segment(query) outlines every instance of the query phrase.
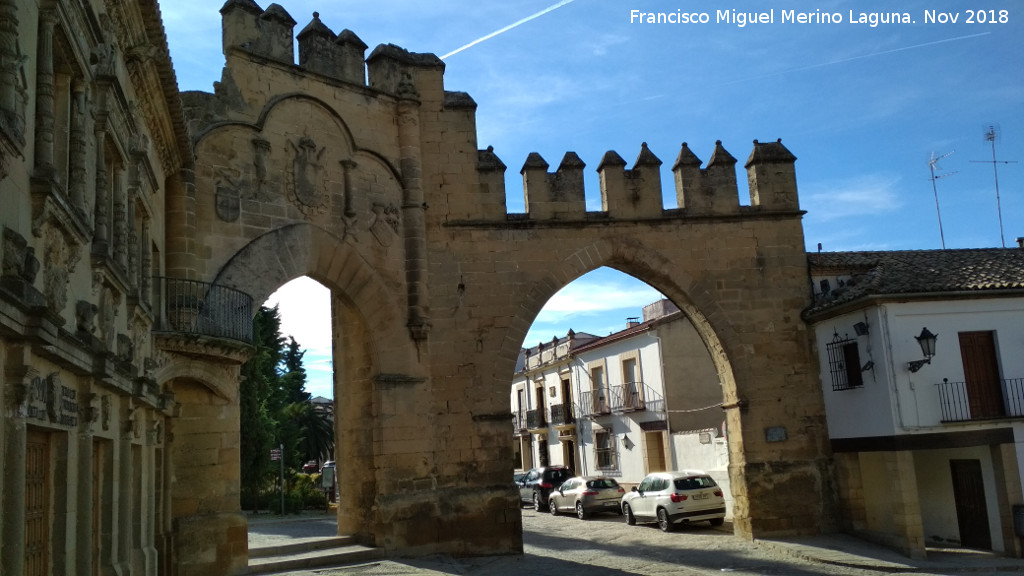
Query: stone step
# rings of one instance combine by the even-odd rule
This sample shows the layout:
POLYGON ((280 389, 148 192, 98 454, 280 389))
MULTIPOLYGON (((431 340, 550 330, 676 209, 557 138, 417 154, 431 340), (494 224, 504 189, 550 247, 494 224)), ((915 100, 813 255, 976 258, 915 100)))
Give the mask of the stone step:
POLYGON ((357 543, 352 536, 336 536, 338 537, 306 538, 299 541, 249 549, 248 554, 250 559, 285 555, 332 548, 339 548, 357 543))
POLYGON ((313 540, 299 543, 251 549, 249 553, 248 574, 269 574, 335 566, 340 566, 385 558, 384 550, 354 544, 351 537, 335 537, 313 540))

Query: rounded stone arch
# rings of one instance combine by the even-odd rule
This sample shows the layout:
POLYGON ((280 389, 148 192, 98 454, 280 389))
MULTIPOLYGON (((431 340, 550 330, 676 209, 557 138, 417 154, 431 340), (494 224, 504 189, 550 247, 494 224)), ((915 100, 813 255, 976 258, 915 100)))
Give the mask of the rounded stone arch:
MULTIPOLYGON (((611 238, 597 240, 580 248, 552 265, 548 274, 537 282, 524 299, 520 309, 528 312, 529 321, 512 327, 507 342, 523 342, 531 324, 545 304, 560 290, 585 274, 603 267, 612 268, 647 283, 662 293, 677 306, 690 321, 705 345, 718 374, 722 389, 722 407, 729 408, 726 417, 729 433, 727 437, 730 459, 729 471, 734 491, 734 513, 745 514, 747 510, 745 479, 740 473, 744 458, 743 422, 737 409, 742 403, 733 364, 743 353, 744 348, 736 331, 726 320, 726 314, 710 294, 714 291, 704 285, 706 281, 687 272, 664 255, 629 239, 611 238)), ((502 351, 498 373, 509 376, 503 385, 510 381, 519 351, 519 346, 511 356, 508 349, 502 351)))
POLYGON ((218 271, 213 283, 249 293, 257 307, 281 286, 298 277, 309 276, 331 290, 334 299, 347 304, 355 313, 371 338, 370 347, 374 352, 374 364, 382 371, 403 372, 402 368, 391 369, 384 365, 400 360, 392 354, 382 356, 375 351, 391 348, 388 344, 408 337, 403 314, 404 300, 398 287, 389 286, 362 257, 356 248, 333 233, 308 223, 296 223, 272 230, 254 239, 233 255, 218 271))
POLYGON ((190 381, 204 387, 223 400, 232 400, 236 398, 238 393, 237 380, 237 366, 218 364, 200 360, 193 360, 182 357, 168 362, 162 365, 153 372, 152 376, 162 390, 175 382, 190 381))
MULTIPOLYGON (((636 242, 620 239, 600 239, 572 253, 553 266, 547 277, 537 282, 521 304, 521 308, 528 312, 529 320, 523 327, 515 326, 511 327, 510 341, 523 342, 532 323, 546 303, 560 290, 583 275, 603 267, 611 268, 629 275, 654 287, 680 308, 692 323, 706 345, 722 381, 723 393, 726 402, 736 402, 738 392, 732 366, 738 340, 733 329, 724 319, 724 313, 700 280, 681 269, 663 255, 636 242)), ((512 374, 519 349, 512 354, 502 354, 502 362, 509 362, 508 374, 512 374)))

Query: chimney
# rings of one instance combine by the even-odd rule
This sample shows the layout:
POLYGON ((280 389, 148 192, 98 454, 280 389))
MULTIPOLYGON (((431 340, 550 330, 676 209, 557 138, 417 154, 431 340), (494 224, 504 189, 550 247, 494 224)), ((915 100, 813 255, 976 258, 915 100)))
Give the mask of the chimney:
POLYGON ((631 317, 626 319, 627 330, 629 328, 631 328, 640 325, 640 321, 639 317, 631 317))
POLYGON ((1024 237, 1018 237, 1016 240, 1018 244, 1018 247, 1024 249, 1024 237))

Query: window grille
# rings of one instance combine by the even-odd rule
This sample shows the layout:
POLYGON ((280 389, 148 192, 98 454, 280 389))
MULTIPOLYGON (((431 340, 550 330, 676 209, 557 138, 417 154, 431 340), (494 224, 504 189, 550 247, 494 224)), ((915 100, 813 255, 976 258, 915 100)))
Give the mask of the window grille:
POLYGON ((617 466, 616 462, 615 443, 614 437, 610 432, 604 431, 599 431, 595 433, 595 454, 598 469, 615 469, 617 466))
POLYGON ((863 381, 857 340, 846 337, 840 337, 836 332, 833 339, 827 346, 833 391, 847 390, 863 386, 863 381))

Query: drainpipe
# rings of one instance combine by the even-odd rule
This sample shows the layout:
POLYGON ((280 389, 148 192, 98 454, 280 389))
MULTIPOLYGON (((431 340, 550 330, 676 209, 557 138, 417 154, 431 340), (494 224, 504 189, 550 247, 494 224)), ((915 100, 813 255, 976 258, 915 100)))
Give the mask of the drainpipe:
MULTIPOLYGON (((895 400, 897 425, 901 430, 908 431, 922 430, 925 427, 917 426, 909 426, 904 423, 903 413, 895 367, 896 367, 895 356, 893 352, 891 337, 889 330, 888 309, 884 304, 879 306, 880 313, 882 318, 882 335, 885 353, 887 357, 884 363, 887 375, 891 383, 893 393, 895 400)), ((911 382, 911 390, 916 393, 911 382)))
POLYGON ((669 449, 670 465, 670 470, 678 470, 678 465, 674 441, 671 430, 671 422, 668 404, 667 383, 665 373, 662 340, 655 330, 653 336, 657 344, 659 367, 661 373, 662 391, 665 412, 667 444, 669 449))

